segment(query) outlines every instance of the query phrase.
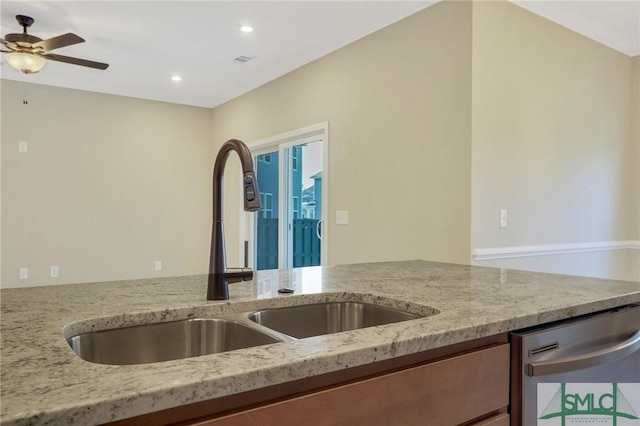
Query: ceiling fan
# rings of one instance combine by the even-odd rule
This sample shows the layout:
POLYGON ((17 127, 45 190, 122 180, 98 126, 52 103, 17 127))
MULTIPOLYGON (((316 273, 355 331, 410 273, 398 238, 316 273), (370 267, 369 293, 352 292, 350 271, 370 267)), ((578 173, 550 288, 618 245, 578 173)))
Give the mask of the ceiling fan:
POLYGON ((38 72, 43 68, 47 60, 51 60, 103 70, 105 70, 109 65, 104 63, 60 55, 47 53, 53 50, 84 42, 85 40, 72 32, 44 40, 38 37, 28 34, 27 29, 34 23, 34 19, 28 16, 22 15, 17 15, 16 19, 23 28, 23 32, 7 34, 4 39, 0 38, 0 43, 10 50, 0 50, 6 53, 5 58, 8 64, 18 70, 26 74, 38 72))

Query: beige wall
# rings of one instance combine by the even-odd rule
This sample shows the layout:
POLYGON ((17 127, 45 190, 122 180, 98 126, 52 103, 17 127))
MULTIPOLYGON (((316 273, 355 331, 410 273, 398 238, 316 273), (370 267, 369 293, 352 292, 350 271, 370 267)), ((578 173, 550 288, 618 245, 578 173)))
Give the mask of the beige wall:
MULTIPOLYGON (((216 149, 231 136, 249 142, 325 121, 329 121, 329 227, 331 264, 417 258, 469 264, 472 248, 640 239, 640 57, 631 59, 506 2, 442 2, 212 110, 27 84, 31 104, 22 106, 23 84, 2 80, 1 221, 2 286, 31 285, 206 273, 211 221, 211 172, 216 149), (349 226, 335 226, 335 210, 349 210, 349 226), (509 228, 498 228, 498 209, 509 209, 509 228), (30 279, 17 280, 19 267, 29 267, 30 279), (29 141, 29 153, 18 154, 18 140, 29 141), (60 266, 60 279, 48 278, 51 265, 60 266), (163 260, 163 272, 154 271, 154 260, 163 260)), ((512 259, 480 264, 590 275, 640 279, 640 250, 512 259)), ((228 264, 239 265, 238 211, 237 158, 231 156, 225 184, 228 264)))
MULTIPOLYGON (((633 67, 631 58, 606 47, 507 2, 475 2, 473 10, 473 72, 472 249, 485 248, 609 241, 638 240, 640 211, 638 207, 638 136, 632 137, 632 123, 638 124, 638 89, 632 90, 633 67), (499 209, 509 209, 509 228, 499 228, 499 209)), ((568 267, 560 272, 576 272, 575 268, 568 267)), ((541 258, 530 261, 537 264, 546 262, 541 258)), ((504 261, 501 265, 509 265, 515 261, 504 261)), ((557 262, 550 256, 548 262, 557 262)))
MULTIPOLYGON (((329 264, 420 258, 468 264, 470 229, 470 183, 471 7, 470 3, 441 3, 373 34, 213 110, 214 140, 221 141, 234 137, 249 141, 268 137, 328 120, 330 131, 329 162, 329 264), (349 210, 349 225, 335 226, 335 210, 349 210)), ((237 234, 226 232, 229 263, 237 263, 237 234)), ((237 214, 237 210, 226 212, 228 231, 237 214)))
POLYGON ((210 110, 206 109, 28 84, 29 106, 22 105, 24 83, 2 80, 2 286, 15 286, 94 281, 200 273, 206 271, 211 222, 211 173, 214 148, 210 138, 210 110), (17 280, 20 267, 29 267, 29 280, 17 280), (49 269, 53 264, 60 267, 60 278, 49 278, 49 269), (18 153, 19 140, 28 141, 28 153, 18 153), (163 271, 155 272, 154 260, 163 260, 163 271))

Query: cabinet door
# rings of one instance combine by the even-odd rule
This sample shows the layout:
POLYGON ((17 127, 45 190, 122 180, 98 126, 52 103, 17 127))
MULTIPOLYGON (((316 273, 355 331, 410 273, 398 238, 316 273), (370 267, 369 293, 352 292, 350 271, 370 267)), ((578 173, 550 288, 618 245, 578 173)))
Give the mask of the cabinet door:
POLYGON ((218 418, 198 423, 198 426, 254 426, 275 425, 281 426, 316 425, 362 425, 449 426, 466 422, 508 407, 509 371, 509 344, 503 344, 484 349, 321 391, 218 418))

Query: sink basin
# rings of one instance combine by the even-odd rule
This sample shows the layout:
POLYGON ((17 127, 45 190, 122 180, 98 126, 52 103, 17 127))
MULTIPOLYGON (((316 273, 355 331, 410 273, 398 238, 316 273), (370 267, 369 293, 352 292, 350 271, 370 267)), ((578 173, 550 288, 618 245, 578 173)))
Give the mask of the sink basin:
MULTIPOLYGON (((380 297, 375 297, 375 303, 366 300, 367 295, 341 294, 340 297, 351 297, 347 300, 319 301, 310 304, 227 313, 191 313, 195 318, 169 322, 153 323, 96 331, 87 331, 106 320, 106 319, 69 324, 62 332, 75 355, 89 362, 112 365, 134 365, 181 359, 288 341, 416 319, 438 314, 439 310, 409 303, 389 300, 386 306, 380 304, 380 297), (393 308, 400 305, 401 309, 393 308)), ((296 302, 288 297, 287 302, 296 302)))
POLYGON ((87 333, 71 337, 67 340, 73 351, 84 360, 100 364, 123 365, 151 363, 178 359, 228 351, 278 342, 281 341, 240 323, 226 319, 212 318, 203 318, 142 325, 87 333))
POLYGON ((328 302, 315 304, 263 310, 250 314, 249 319, 263 326, 296 338, 303 338, 340 332, 420 318, 422 316, 386 307, 372 304, 356 302, 328 302))

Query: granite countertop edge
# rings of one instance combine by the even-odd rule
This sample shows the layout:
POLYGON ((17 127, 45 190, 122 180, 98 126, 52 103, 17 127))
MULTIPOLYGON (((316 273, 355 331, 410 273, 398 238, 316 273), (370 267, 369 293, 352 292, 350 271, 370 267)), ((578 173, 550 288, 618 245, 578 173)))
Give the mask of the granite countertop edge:
POLYGON ((229 395, 519 329, 640 302, 640 283, 420 261, 403 261, 258 272, 254 281, 232 285, 230 301, 206 301, 206 275, 11 289, 2 289, 2 315, 1 320, 2 342, 0 362, 2 405, 0 419, 1 425, 99 424, 229 395), (152 322, 161 322, 197 316, 216 316, 284 306, 339 300, 355 300, 407 309, 425 315, 435 309, 440 313, 415 320, 204 356, 144 365, 110 366, 90 363, 79 358, 70 349, 64 338, 82 332, 152 322), (276 289, 284 287, 295 288, 294 296, 280 296, 276 289))

